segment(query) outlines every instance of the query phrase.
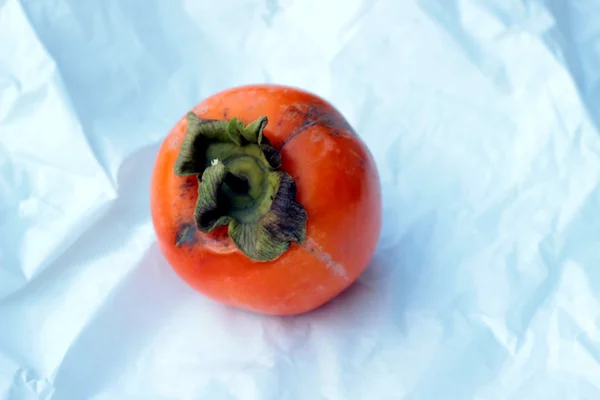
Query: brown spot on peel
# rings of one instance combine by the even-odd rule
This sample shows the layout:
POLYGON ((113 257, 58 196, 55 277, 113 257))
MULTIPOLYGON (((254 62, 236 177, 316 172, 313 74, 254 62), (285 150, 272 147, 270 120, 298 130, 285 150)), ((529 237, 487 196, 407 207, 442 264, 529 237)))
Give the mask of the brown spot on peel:
POLYGON ((314 126, 322 126, 330 131, 330 136, 340 136, 344 134, 344 131, 355 137, 356 133, 344 118, 335 111, 323 104, 312 102, 308 104, 291 105, 285 111, 277 126, 281 126, 284 121, 291 119, 301 119, 301 123, 283 142, 280 149, 296 137, 310 128, 314 126))
POLYGON ((179 186, 180 190, 185 191, 183 192, 188 191, 194 188, 195 188, 197 181, 195 177, 188 177, 184 180, 186 181, 179 186))

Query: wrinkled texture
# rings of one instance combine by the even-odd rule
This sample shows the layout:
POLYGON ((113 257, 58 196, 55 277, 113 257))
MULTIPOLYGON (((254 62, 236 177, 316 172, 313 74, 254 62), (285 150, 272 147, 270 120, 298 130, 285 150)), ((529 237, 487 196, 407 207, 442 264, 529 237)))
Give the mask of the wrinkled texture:
POLYGON ((600 2, 594 0, 250 0, 238 1, 0 0, 0 399, 208 399, 212 400, 361 399, 498 399, 591 400, 600 398, 600 201, 600 2), (168 268, 157 247, 149 213, 149 178, 159 143, 177 119, 202 98, 228 87, 253 82, 276 82, 314 91, 340 109, 373 152, 381 175, 384 200, 384 226, 378 250, 366 274, 344 294, 316 312, 292 318, 262 317, 216 304, 194 293, 168 268))

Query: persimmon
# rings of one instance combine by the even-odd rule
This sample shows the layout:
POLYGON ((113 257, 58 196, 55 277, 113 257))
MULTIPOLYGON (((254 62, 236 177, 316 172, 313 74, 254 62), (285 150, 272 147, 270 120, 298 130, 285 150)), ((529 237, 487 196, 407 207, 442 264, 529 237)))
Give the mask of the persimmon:
POLYGON ((168 263, 187 284, 207 297, 223 304, 259 313, 277 315, 294 315, 310 311, 328 302, 350 286, 366 269, 374 253, 380 234, 382 213, 379 176, 371 153, 340 112, 324 99, 304 90, 278 85, 265 84, 236 87, 211 95, 195 106, 173 126, 159 148, 151 180, 151 212, 159 246, 168 263))

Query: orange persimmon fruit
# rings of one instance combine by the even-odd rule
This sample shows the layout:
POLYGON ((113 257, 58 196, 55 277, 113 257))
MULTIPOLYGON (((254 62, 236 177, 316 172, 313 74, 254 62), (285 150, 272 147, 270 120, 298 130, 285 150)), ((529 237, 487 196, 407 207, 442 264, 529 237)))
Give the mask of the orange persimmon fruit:
POLYGON ((167 261, 180 277, 195 290, 219 303, 258 313, 276 315, 295 315, 313 310, 333 299, 358 279, 370 262, 380 235, 382 212, 379 176, 371 153, 340 112, 324 99, 298 88, 269 84, 236 87, 214 94, 200 102, 176 123, 160 145, 151 179, 151 214, 159 245, 167 261))

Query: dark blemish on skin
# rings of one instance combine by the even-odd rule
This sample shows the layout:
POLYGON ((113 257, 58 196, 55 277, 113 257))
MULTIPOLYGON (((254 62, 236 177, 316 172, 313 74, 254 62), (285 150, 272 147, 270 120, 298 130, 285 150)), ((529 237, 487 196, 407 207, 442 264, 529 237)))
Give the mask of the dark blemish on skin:
POLYGON ((211 235, 210 239, 215 241, 216 242, 217 242, 225 247, 229 247, 230 243, 230 241, 228 233, 228 228, 229 227, 225 226, 224 227, 220 227, 214 230, 211 235))
POLYGON ((196 233, 196 229, 197 229, 195 225, 190 223, 186 223, 181 225, 176 235, 175 245, 178 247, 185 245, 192 245, 197 242, 196 233))
POLYGON ((183 190, 188 190, 194 186, 196 182, 196 179, 192 177, 193 178, 190 178, 186 179, 186 181, 180 185, 180 189, 183 190))
POLYGON ((316 126, 319 117, 319 113, 316 107, 311 103, 307 111, 305 112, 301 111, 298 107, 292 105, 292 106, 285 110, 283 117, 278 124, 278 127, 285 119, 290 118, 298 117, 302 118, 301 124, 285 139, 280 147, 280 151, 288 143, 297 136, 313 126, 316 126))
POLYGON ((200 233, 194 222, 186 222, 181 224, 175 238, 175 246, 180 247, 189 246, 190 251, 192 247, 197 244, 202 245, 214 245, 217 243, 224 248, 229 248, 233 245, 228 234, 228 226, 219 227, 207 235, 200 233))
POLYGON ((277 126, 281 126, 282 123, 288 119, 301 118, 302 122, 282 143, 280 150, 288 143, 300 134, 306 131, 313 126, 321 126, 329 130, 329 136, 340 136, 347 132, 353 136, 356 136, 356 133, 345 119, 336 111, 325 105, 312 102, 307 105, 309 107, 304 111, 293 105, 289 106, 285 111, 277 126))
POLYGON ((228 118, 230 110, 230 108, 226 107, 228 108, 225 108, 223 112, 223 116, 224 118, 228 118))
POLYGON ((181 184, 179 188, 181 192, 179 196, 183 199, 184 198, 188 197, 188 195, 194 196, 196 191, 196 187, 197 181, 195 178, 191 177, 192 178, 187 178, 185 182, 181 184))

